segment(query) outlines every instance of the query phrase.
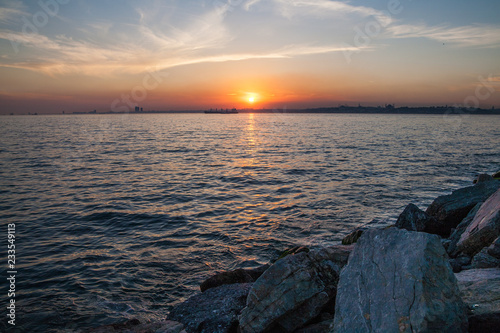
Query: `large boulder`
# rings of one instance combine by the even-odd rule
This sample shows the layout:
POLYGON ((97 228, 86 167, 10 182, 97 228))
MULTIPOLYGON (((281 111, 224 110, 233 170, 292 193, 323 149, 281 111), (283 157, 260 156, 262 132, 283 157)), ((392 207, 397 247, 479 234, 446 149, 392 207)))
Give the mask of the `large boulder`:
POLYGON ((498 237, 488 248, 488 254, 498 259, 500 259, 500 237, 498 237))
POLYGON ((464 267, 467 269, 472 269, 493 268, 500 268, 500 259, 497 258, 492 256, 488 253, 488 248, 483 248, 482 250, 473 257, 471 263, 469 267, 464 267))
POLYGON ((168 319, 180 322, 185 325, 187 333, 230 333, 235 332, 238 326, 238 316, 244 307, 248 293, 252 285, 250 282, 243 284, 238 284, 224 285, 209 289, 202 293, 194 295, 184 302, 174 307, 169 314, 168 319))
POLYGON ((499 331, 500 323, 500 268, 488 269, 474 269, 460 272, 456 274, 461 295, 463 299, 470 309, 469 318, 469 332, 474 333, 491 333, 499 331))
POLYGON ((432 230, 434 224, 438 223, 434 218, 418 208, 415 204, 409 204, 399 216, 395 226, 401 229, 405 229, 409 231, 423 231, 432 230))
POLYGON ((470 224, 472 223, 483 202, 480 202, 474 206, 474 207, 469 213, 452 232, 449 238, 449 244, 446 249, 448 253, 451 257, 456 257, 458 254, 457 245, 462 235, 470 224))
POLYGON ((452 228, 455 228, 467 215, 474 206, 479 202, 483 202, 500 188, 500 181, 494 180, 495 181, 482 182, 470 187, 463 188, 452 192, 453 194, 441 196, 435 199, 431 205, 427 208, 426 213, 433 217, 437 220, 437 223, 428 229, 427 232, 440 235, 444 237, 448 237, 452 228))
POLYGON ((211 288, 217 287, 223 285, 229 284, 244 283, 248 283, 255 282, 261 274, 271 266, 267 264, 253 269, 238 269, 231 271, 225 271, 217 274, 207 279, 201 283, 200 287, 201 293, 211 288))
POLYGON ((303 252, 280 259, 263 274, 254 284, 248 296, 246 306, 239 317, 241 333, 258 332, 275 329, 279 331, 291 332, 303 326, 319 315, 325 306, 335 299, 336 287, 340 270, 347 262, 352 246, 334 246, 308 252, 303 252))
POLYGON ((479 252, 482 248, 490 246, 494 240, 500 236, 500 190, 497 190, 494 194, 489 197, 481 206, 474 218, 474 219, 461 236, 459 241, 457 244, 457 251, 462 252, 468 255, 474 255, 479 252))
POLYGON ((387 230, 367 230, 360 239, 351 254, 348 263, 341 272, 337 293, 333 331, 338 333, 345 332, 467 332, 467 318, 466 307, 460 297, 456 279, 448 262, 448 258, 438 236, 419 232, 411 232, 401 229, 392 228, 387 230))

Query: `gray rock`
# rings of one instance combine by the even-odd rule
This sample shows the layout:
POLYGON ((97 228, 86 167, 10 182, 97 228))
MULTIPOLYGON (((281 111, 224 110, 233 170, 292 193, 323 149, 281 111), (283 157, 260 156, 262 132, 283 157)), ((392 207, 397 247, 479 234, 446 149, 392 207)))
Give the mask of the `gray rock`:
POLYGON ((474 206, 478 203, 484 201, 500 188, 500 181, 495 180, 493 181, 483 182, 473 186, 460 189, 452 192, 453 194, 441 196, 435 199, 433 203, 427 208, 426 213, 435 218, 438 221, 426 232, 437 234, 448 238, 452 228, 455 228, 467 215, 474 206))
POLYGON ((303 252, 309 252, 310 250, 309 248, 304 246, 299 245, 291 248, 286 249, 282 252, 280 253, 278 257, 275 258, 270 261, 271 263, 275 263, 276 261, 286 257, 290 255, 294 255, 303 252))
POLYGON ((347 262, 352 246, 335 246, 327 248, 290 255, 278 261, 265 272, 254 284, 248 296, 246 306, 239 318, 240 322, 240 329, 241 333, 260 332, 274 329, 289 332, 301 327, 320 314, 323 307, 335 298, 336 286, 340 270, 347 262))
POLYGON ((184 324, 188 333, 226 333, 235 332, 238 325, 238 316, 244 307, 247 296, 252 284, 248 283, 245 284, 237 284, 225 285, 209 289, 202 293, 193 296, 184 302, 175 306, 169 314, 168 319, 177 321, 184 324))
POLYGON ((500 323, 500 268, 494 268, 492 269, 474 269, 460 272, 456 274, 461 295, 463 299, 470 309, 469 318, 469 332, 493 333, 499 331, 500 323))
POLYGON ((470 264, 472 260, 472 258, 464 255, 462 255, 455 258, 453 258, 449 260, 449 261, 454 273, 457 273, 467 268, 470 264))
POLYGON ((488 249, 488 254, 496 258, 500 259, 500 237, 499 237, 492 243, 488 249))
POLYGON ((500 179, 500 171, 497 172, 491 176, 495 179, 500 179))
POLYGON ((446 248, 448 254, 452 257, 456 257, 458 254, 457 244, 460 238, 467 228, 472 222, 475 216, 479 210, 483 202, 480 202, 474 206, 474 207, 469 213, 456 228, 452 232, 449 238, 449 244, 446 248))
POLYGON ((417 232, 411 232, 401 229, 392 228, 387 230, 372 230, 365 232, 358 242, 350 256, 348 263, 341 272, 337 293, 334 324, 331 331, 336 333, 347 332, 467 332, 467 321, 466 308, 460 297, 455 277, 448 262, 446 253, 439 240, 439 236, 417 232))
POLYGON ((434 218, 418 208, 415 204, 409 204, 400 215, 396 223, 396 227, 401 229, 405 229, 409 231, 425 231, 432 230, 434 224, 438 223, 434 218))
POLYGON ((485 201, 476 214, 473 221, 469 225, 461 236, 459 241, 457 244, 457 251, 467 254, 472 256, 479 252, 482 248, 490 246, 494 240, 500 236, 500 190, 498 190, 485 201))
POLYGON ((488 253, 488 248, 483 248, 481 251, 474 256, 470 265, 471 266, 466 268, 470 269, 474 269, 493 268, 500 268, 500 259, 496 258, 492 256, 488 253))
POLYGON ((479 174, 475 180, 472 182, 475 184, 487 181, 490 181, 494 179, 495 178, 490 175, 486 174, 479 174))
POLYGON ((359 238, 360 238, 364 231, 368 230, 368 228, 362 227, 356 229, 343 238, 342 243, 342 245, 350 245, 356 243, 359 238))
POLYGON ((249 283, 255 281, 250 274, 243 269, 235 269, 237 270, 222 272, 217 274, 209 278, 201 283, 200 287, 201 293, 211 288, 214 288, 223 285, 241 283, 249 283))

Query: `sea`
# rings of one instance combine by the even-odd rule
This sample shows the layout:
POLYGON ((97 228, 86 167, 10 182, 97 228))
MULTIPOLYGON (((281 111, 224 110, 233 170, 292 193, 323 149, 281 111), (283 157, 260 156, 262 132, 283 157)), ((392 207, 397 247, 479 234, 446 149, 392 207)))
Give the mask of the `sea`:
POLYGON ((0 144, 1 288, 2 296, 0 330, 7 332, 78 332, 89 328, 136 318, 144 322, 164 319, 173 306, 199 291, 199 284, 214 273, 239 268, 253 268, 269 262, 285 249, 299 244, 313 248, 337 244, 352 230, 363 225, 384 226, 394 223, 406 205, 412 203, 424 209, 438 196, 471 184, 478 173, 493 173, 500 170, 500 116, 443 115, 325 114, 274 113, 206 114, 133 114, 0 116, 0 144), (10 305, 15 300, 15 327, 9 323, 10 305), (8 252, 8 245, 15 245, 15 253, 8 252))

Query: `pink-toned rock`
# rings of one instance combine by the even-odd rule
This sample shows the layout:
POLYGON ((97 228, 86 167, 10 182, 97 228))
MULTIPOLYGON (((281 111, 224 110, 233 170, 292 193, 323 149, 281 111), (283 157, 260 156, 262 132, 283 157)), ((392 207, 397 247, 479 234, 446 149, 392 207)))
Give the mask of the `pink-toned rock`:
POLYGON ((500 190, 498 190, 487 199, 478 211, 471 224, 470 224, 462 235, 457 245, 458 252, 462 252, 468 255, 474 255, 482 250, 482 248, 490 246, 495 239, 500 235, 500 190))

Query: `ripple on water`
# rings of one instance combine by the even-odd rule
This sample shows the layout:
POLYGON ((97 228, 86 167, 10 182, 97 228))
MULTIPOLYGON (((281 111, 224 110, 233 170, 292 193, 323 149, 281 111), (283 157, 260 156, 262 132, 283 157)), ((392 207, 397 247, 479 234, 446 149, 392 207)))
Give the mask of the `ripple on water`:
POLYGON ((128 115, 127 119, 114 115, 56 117, 7 117, 0 125, 0 209, 5 223, 15 223, 21 271, 19 305, 24 317, 21 329, 28 332, 66 332, 132 318, 163 319, 170 307, 195 292, 203 279, 220 270, 256 267, 267 262, 285 248, 295 244, 318 246, 336 243, 353 228, 367 224, 382 226, 392 222, 407 203, 412 202, 423 208, 436 196, 469 184, 475 173, 495 173, 500 163, 499 140, 500 117, 471 117, 466 127, 450 128, 442 118, 431 116, 262 114, 219 117, 192 115, 128 115))

